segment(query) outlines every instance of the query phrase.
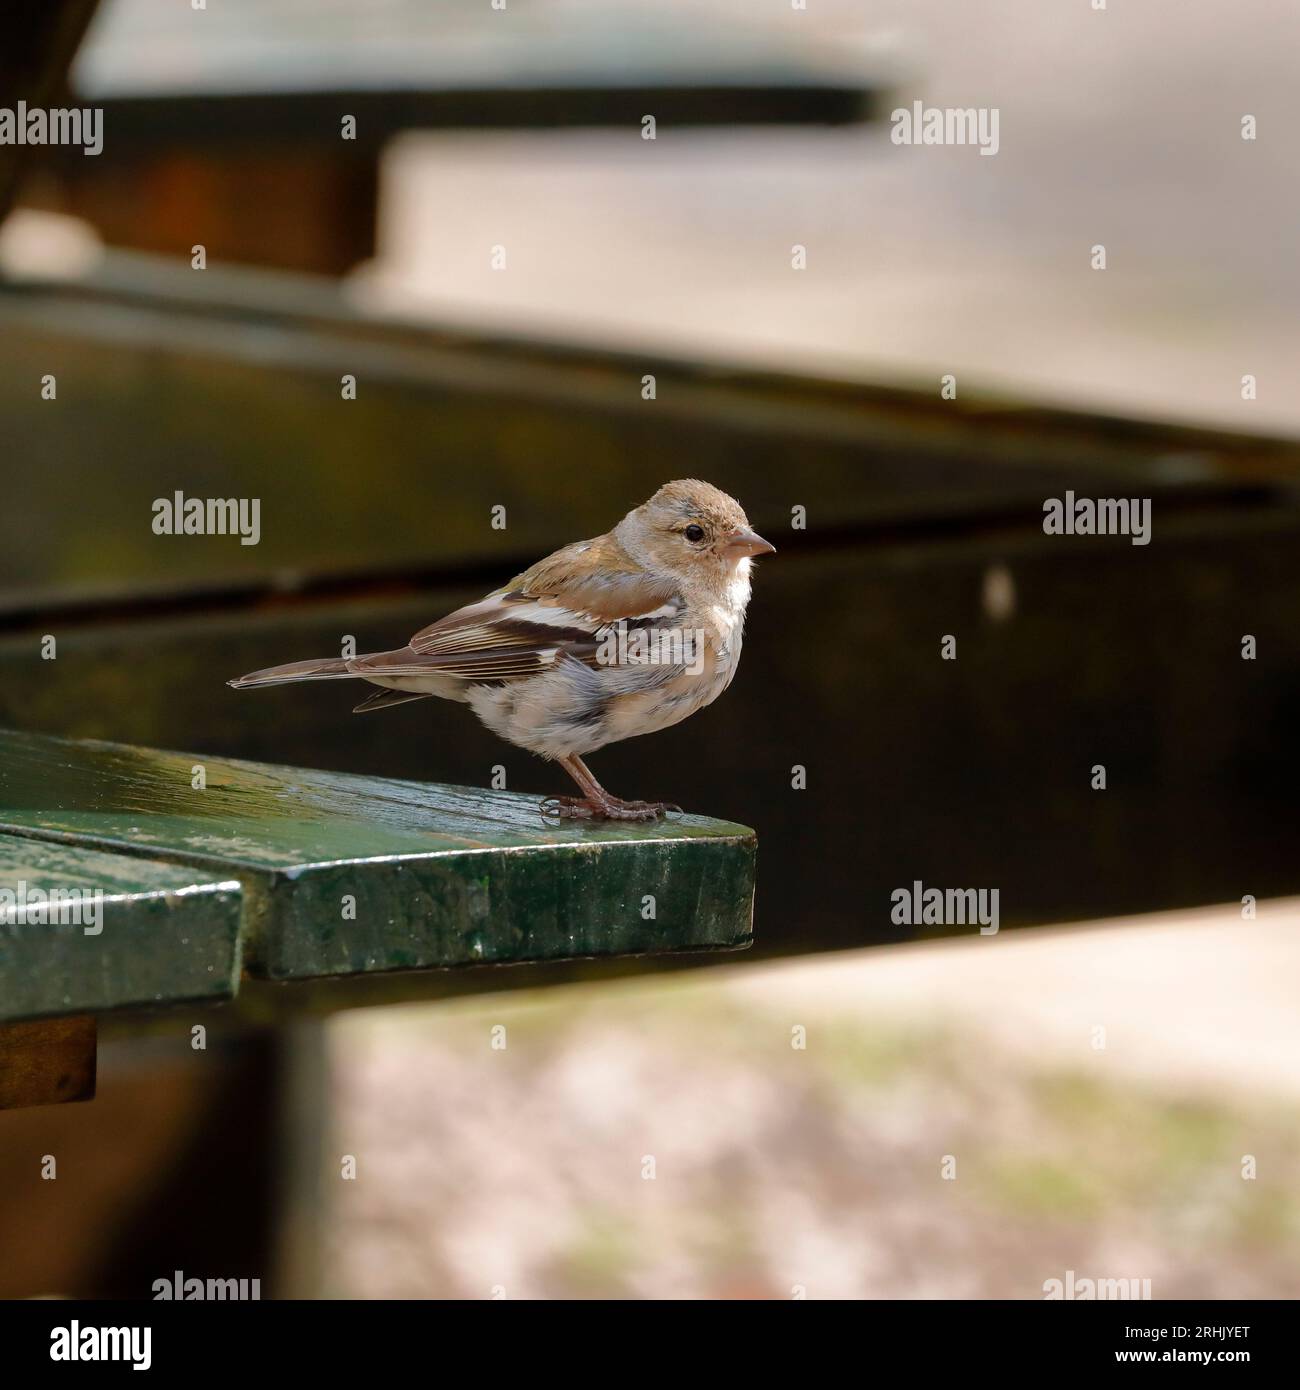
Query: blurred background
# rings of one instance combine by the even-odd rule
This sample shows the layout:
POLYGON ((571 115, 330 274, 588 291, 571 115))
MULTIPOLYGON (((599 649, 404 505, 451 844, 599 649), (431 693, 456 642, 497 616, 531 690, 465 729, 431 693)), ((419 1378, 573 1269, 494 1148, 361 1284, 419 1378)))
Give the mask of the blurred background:
POLYGON ((616 789, 653 775, 683 805, 756 826, 760 845, 755 951, 678 974, 657 963, 469 972, 360 1001, 347 982, 215 1014, 223 1048, 195 1061, 181 1019, 109 1027, 95 1105, 0 1115, 0 1294, 136 1292, 184 1258, 214 1274, 263 1272, 275 1292, 370 1297, 1038 1297, 1053 1277, 1149 1278, 1156 1298, 1298 1296, 1297 774, 1300 427, 1294 54, 1300 14, 1266 1, 1129 5, 989 0, 632 3, 222 3, 202 12, 145 0, 23 10, 37 64, 0 70, 20 96, 43 79, 105 109, 105 154, 52 151, 2 170, 13 206, 0 228, 0 380, 8 541, 0 560, 0 725, 425 780, 553 791, 548 772, 447 709, 416 705, 357 722, 332 688, 232 696, 227 676, 357 640, 380 649, 566 541, 602 530, 669 476, 701 475, 737 494, 780 553, 759 567, 744 666, 725 702, 680 728, 600 754, 595 770, 616 789), (916 880, 999 888, 1006 934, 926 940, 890 921, 890 891, 916 880), (263 543, 152 536, 149 503, 174 492, 263 498, 263 543), (1042 503, 1066 491, 1152 498, 1153 543, 1043 536, 1042 503), (1000 111, 1000 150, 892 144, 888 113, 916 102, 1000 111), (29 1157, 53 1146, 80 1157, 77 1201, 33 1180, 29 1157), (256 1236, 222 1235, 240 1178, 259 1196, 256 1236), (229 1151, 254 1125, 277 1138, 247 1171, 229 1151), (203 1205, 209 1225, 183 1237, 159 1215, 203 1205), (58 671, 34 657, 33 634, 61 632, 58 671), (33 382, 57 374, 60 408, 44 409, 33 382))

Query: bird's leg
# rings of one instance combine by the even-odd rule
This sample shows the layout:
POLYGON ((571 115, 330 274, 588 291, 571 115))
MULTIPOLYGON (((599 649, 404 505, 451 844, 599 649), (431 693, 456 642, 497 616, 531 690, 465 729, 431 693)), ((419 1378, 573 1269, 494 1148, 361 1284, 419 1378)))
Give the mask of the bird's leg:
POLYGON ((674 811, 680 813, 680 808, 669 803, 622 800, 607 792, 577 755, 557 759, 582 791, 582 797, 551 797, 542 802, 543 816, 565 819, 648 821, 660 819, 674 811))

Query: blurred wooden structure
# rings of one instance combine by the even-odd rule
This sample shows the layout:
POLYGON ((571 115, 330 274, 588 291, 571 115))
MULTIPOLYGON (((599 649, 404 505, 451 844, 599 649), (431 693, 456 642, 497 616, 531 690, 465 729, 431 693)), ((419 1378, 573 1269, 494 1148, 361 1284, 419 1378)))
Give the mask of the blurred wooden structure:
POLYGON ((653 116, 666 139, 682 128, 750 124, 843 124, 871 119, 880 111, 882 81, 855 62, 813 48, 795 32, 736 24, 722 43, 703 48, 652 6, 555 10, 547 6, 430 6, 422 0, 384 7, 382 13, 338 1, 315 6, 309 34, 293 26, 299 12, 266 0, 227 0, 198 17, 157 0, 123 0, 105 11, 77 67, 76 100, 104 110, 106 149, 93 159, 71 150, 46 163, 49 178, 30 193, 40 205, 64 208, 94 223, 108 244, 188 257, 200 241, 211 259, 338 275, 375 254, 381 159, 388 141, 407 131, 594 127, 620 129, 639 142, 644 116, 653 116))
POLYGON ((653 759, 666 796, 762 829, 765 845, 758 951, 767 954, 869 944, 914 934, 889 922, 890 890, 915 880, 1001 887, 1004 924, 1086 918, 1297 890, 1287 811, 1299 761, 1290 715, 1300 671, 1297 478, 1300 450, 1280 441, 906 392, 362 320, 325 285, 116 260, 91 284, 9 286, 0 296, 0 401, 25 481, 9 501, 10 541, 0 559, 0 726, 387 776, 483 785, 500 764, 512 789, 551 790, 543 765, 497 742, 457 708, 420 704, 357 720, 346 691, 282 688, 241 700, 223 685, 227 676, 289 657, 337 650, 344 634, 378 650, 486 590, 569 538, 598 533, 672 474, 696 473, 737 494, 781 552, 758 567, 743 669, 723 704, 655 738, 604 749, 596 764, 613 785, 636 785, 653 759), (1153 541, 1044 535, 1043 501, 1066 494, 1151 498, 1153 541), (189 496, 260 498, 262 538, 155 536, 151 504, 180 488, 189 496), (44 372, 59 380, 58 404, 38 399, 44 372), (41 659, 43 635, 58 635, 58 661, 41 659), (794 765, 808 768, 808 791, 790 790, 794 765), (1091 789, 1095 763, 1108 767, 1108 791, 1091 789), (643 374, 657 376, 657 400, 641 399, 643 374), (944 635, 957 637, 957 660, 939 659, 944 635), (806 508, 808 530, 791 530, 792 507, 806 508), (357 400, 342 399, 343 375, 357 377, 357 400), (1244 634, 1258 638, 1257 658, 1242 660, 1244 634))

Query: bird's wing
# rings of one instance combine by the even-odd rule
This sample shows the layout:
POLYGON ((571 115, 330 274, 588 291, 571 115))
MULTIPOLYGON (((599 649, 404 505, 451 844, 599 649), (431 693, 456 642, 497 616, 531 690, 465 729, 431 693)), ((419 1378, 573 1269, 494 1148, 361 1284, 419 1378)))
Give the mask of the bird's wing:
POLYGON ((590 553, 605 542, 583 542, 548 557, 507 586, 419 631, 405 648, 349 661, 349 669, 359 675, 417 676, 431 673, 472 682, 512 680, 534 675, 564 657, 595 664, 599 646, 610 625, 621 620, 641 626, 670 620, 683 608, 672 582, 652 578, 622 554, 590 553))

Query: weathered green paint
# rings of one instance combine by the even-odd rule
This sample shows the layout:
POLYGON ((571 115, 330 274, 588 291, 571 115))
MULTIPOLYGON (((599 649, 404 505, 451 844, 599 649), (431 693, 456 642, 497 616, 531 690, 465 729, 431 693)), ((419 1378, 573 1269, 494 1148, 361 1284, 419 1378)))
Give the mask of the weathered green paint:
POLYGON ((101 743, 76 742, 20 733, 0 733, 0 830, 54 843, 32 844, 34 854, 54 853, 64 844, 164 860, 243 882, 243 967, 253 975, 282 980, 378 971, 746 946, 751 939, 754 833, 739 825, 691 816, 653 826, 546 826, 535 797, 287 768, 101 743), (654 918, 643 915, 647 897, 654 898, 654 918), (200 764, 205 786, 193 786, 200 764))
POLYGON ((0 919, 0 1021, 93 1012, 122 1007, 229 998, 235 993, 239 972, 240 884, 229 876, 202 876, 183 866, 77 846, 0 834, 0 889, 57 890, 103 895, 93 905, 95 920, 43 922, 0 919))

